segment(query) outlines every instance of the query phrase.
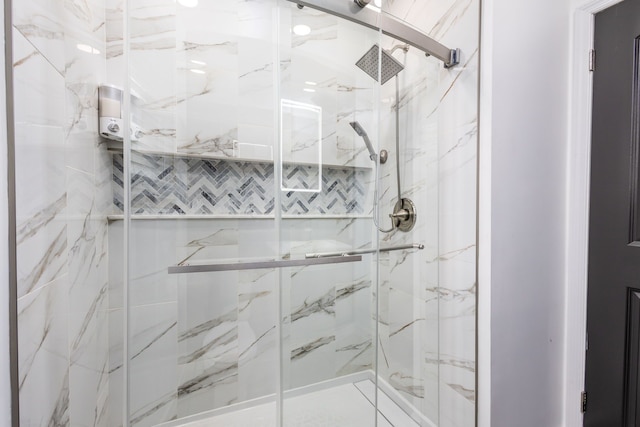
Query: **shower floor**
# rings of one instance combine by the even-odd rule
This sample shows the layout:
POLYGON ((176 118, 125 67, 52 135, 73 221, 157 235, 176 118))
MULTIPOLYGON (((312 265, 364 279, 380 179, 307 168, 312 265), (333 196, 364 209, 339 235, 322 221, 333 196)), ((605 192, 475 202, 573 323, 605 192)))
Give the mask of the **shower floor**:
MULTIPOLYGON (((284 404, 284 426, 292 427, 373 427, 375 411, 373 403, 375 399, 375 385, 370 379, 357 382, 345 384, 285 399, 284 404)), ((275 427, 276 408, 274 403, 267 403, 240 410, 235 411, 180 425, 183 427, 275 427)), ((390 398, 380 390, 378 397, 379 401, 379 408, 378 427, 418 427, 417 423, 390 398)))

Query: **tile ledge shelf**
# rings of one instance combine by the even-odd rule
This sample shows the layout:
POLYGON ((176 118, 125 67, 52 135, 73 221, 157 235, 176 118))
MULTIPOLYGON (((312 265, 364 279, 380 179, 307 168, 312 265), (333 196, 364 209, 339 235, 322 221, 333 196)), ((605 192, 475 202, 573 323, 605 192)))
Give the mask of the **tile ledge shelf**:
MULTIPOLYGON (((217 220, 274 220, 276 215, 236 215, 228 214, 218 215, 214 214, 210 215, 145 215, 135 214, 131 216, 132 220, 217 220)), ((332 215, 312 214, 310 215, 283 215, 281 219, 297 219, 301 220, 320 219, 372 219, 371 215, 360 214, 352 215, 347 214, 343 215, 332 215)), ((124 215, 118 214, 106 216, 109 222, 124 220, 124 215)))
MULTIPOLYGON (((262 158, 232 157, 221 155, 202 153, 191 153, 144 149, 136 148, 131 151, 143 155, 152 155, 165 157, 182 158, 190 158, 208 160, 224 160, 232 162, 274 164, 274 159, 262 158)), ((322 167, 333 169, 351 169, 372 170, 373 166, 369 165, 339 164, 335 163, 323 163, 322 167)), ((106 141, 107 149, 111 154, 123 154, 122 143, 111 141, 106 141)), ((316 163, 298 162, 284 161, 283 165, 310 166, 318 165, 316 163)))

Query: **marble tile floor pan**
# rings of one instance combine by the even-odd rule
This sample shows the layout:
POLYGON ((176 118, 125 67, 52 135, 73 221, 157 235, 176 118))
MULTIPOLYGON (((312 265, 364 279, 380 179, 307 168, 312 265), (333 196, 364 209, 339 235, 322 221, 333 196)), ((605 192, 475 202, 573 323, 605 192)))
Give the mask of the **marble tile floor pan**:
MULTIPOLYGON (((304 394, 296 393, 284 399, 284 427, 374 427, 374 417, 375 385, 369 378, 324 389, 316 389, 304 394)), ((195 421, 183 423, 179 420, 162 426, 191 427, 276 427, 276 403, 271 401, 202 419, 195 421)), ((420 425, 386 394, 380 390, 378 398, 379 402, 378 427, 416 427, 420 425)))

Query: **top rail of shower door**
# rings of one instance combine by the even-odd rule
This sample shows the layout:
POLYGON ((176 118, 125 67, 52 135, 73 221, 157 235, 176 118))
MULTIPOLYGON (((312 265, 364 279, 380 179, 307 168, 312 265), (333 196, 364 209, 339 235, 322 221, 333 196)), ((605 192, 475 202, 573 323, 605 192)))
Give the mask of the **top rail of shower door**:
POLYGON ((448 48, 425 34, 409 26, 399 19, 385 13, 379 13, 366 7, 362 8, 351 0, 287 0, 300 6, 306 6, 353 22, 375 30, 380 30, 385 34, 421 50, 430 55, 435 57, 444 62, 445 67, 450 68, 460 63, 460 50, 448 48))

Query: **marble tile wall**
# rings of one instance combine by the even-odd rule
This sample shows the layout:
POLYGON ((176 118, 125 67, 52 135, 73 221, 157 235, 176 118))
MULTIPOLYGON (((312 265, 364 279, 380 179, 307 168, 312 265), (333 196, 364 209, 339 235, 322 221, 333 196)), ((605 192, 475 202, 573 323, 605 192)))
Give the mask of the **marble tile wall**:
MULTIPOLYGON (((431 420, 441 426, 469 426, 475 423, 475 396, 476 232, 476 187, 479 0, 383 1, 384 10, 408 22, 448 46, 460 48, 462 52, 461 64, 447 71, 435 60, 421 58, 410 50, 405 56, 398 50, 395 56, 407 65, 400 75, 401 179, 404 197, 409 197, 417 204, 421 222, 408 234, 393 233, 382 240, 389 242, 422 242, 427 248, 418 255, 392 254, 381 265, 381 294, 383 302, 381 325, 381 345, 387 357, 380 369, 388 381, 431 420)), ((395 124, 394 86, 390 81, 382 90, 383 105, 390 105, 382 114, 382 140, 388 148, 394 140, 395 124)), ((383 172, 383 207, 395 204, 395 175, 383 172)), ((383 45, 388 48, 396 43, 387 39, 383 45)))
MULTIPOLYGON (((134 121, 144 129, 141 137, 131 145, 134 149, 152 152, 264 161, 273 160, 275 156, 274 115, 276 89, 284 99, 313 105, 322 109, 321 122, 323 129, 321 138, 312 138, 292 146, 285 145, 281 154, 284 162, 315 163, 321 161, 323 165, 371 167, 364 145, 347 123, 356 118, 372 129, 375 122, 376 97, 374 81, 351 66, 378 38, 377 32, 307 9, 301 11, 292 3, 273 0, 201 2, 197 8, 182 7, 173 0, 129 0, 131 42, 130 73, 132 91, 138 98, 134 121), (289 30, 299 22, 309 23, 314 29, 311 35, 299 36, 289 30), (276 82, 274 61, 276 48, 280 59, 280 79, 276 82), (276 34, 274 18, 279 20, 282 33, 276 34)), ((123 74, 122 41, 122 0, 107 0, 107 49, 109 83, 121 86, 123 74)))
MULTIPOLYGON (((167 267, 182 262, 273 256, 277 253, 275 222, 271 219, 142 219, 131 221, 132 248, 130 292, 131 352, 131 425, 146 426, 274 393, 277 382, 280 352, 277 345, 278 303, 278 282, 282 279, 283 333, 284 338, 282 352, 285 358, 285 388, 293 388, 372 368, 373 357, 371 325, 371 258, 361 263, 283 269, 280 275, 275 269, 175 275, 167 275, 167 267)), ((283 251, 293 257, 334 248, 344 249, 371 245, 369 231, 370 219, 288 219, 282 221, 283 251)), ((121 294, 122 259, 110 257, 109 303, 112 314, 110 363, 111 383, 122 382, 121 294)), ((122 221, 114 221, 109 228, 109 244, 115 252, 122 246, 122 221)), ((110 406, 112 425, 118 425, 121 409, 117 401, 110 406)))
POLYGON ((20 415, 22 425, 106 426, 109 397, 108 355, 107 226, 106 215, 112 210, 110 158, 97 136, 97 87, 105 79, 105 6, 102 0, 65 1, 26 0, 13 3, 14 99, 16 134, 16 207, 17 219, 19 370, 20 415))
MULTIPOLYGON (((273 15, 275 0, 211 2, 198 9, 182 8, 172 1, 138 0, 131 2, 132 86, 141 100, 136 119, 146 132, 133 146, 142 151, 260 160, 273 159, 274 70, 279 66, 281 95, 295 101, 322 106, 324 164, 370 167, 364 147, 347 124, 355 118, 368 130, 375 146, 389 149, 392 158, 379 172, 383 179, 380 216, 383 223, 395 200, 395 110, 399 105, 403 195, 414 199, 421 219, 413 232, 383 234, 381 244, 424 243, 425 251, 392 253, 382 256, 380 274, 380 373, 393 386, 428 419, 441 426, 470 426, 475 420, 475 257, 478 25, 480 0, 398 0, 383 2, 383 9, 413 24, 445 44, 463 49, 461 65, 450 69, 414 50, 394 54, 406 66, 399 76, 400 102, 396 104, 394 80, 377 91, 370 78, 352 65, 375 42, 388 49, 398 43, 308 9, 300 11, 286 1, 280 13, 273 15), (297 36, 288 29, 303 22, 312 28, 311 35, 297 36), (274 36, 274 16, 278 17, 282 31, 274 36), (281 63, 273 64, 275 47, 281 63)), ((142 425, 161 420, 253 397, 245 385, 253 375, 261 375, 261 394, 270 392, 270 376, 260 370, 274 361, 272 324, 257 320, 274 314, 265 307, 257 308, 256 315, 241 309, 243 301, 266 301, 272 297, 273 275, 220 275, 215 283, 237 283, 236 290, 220 290, 222 296, 213 316, 203 314, 182 283, 159 278, 165 266, 156 266, 140 276, 132 290, 152 298, 139 306, 159 319, 156 325, 140 324, 135 355, 140 362, 134 388, 133 420, 142 425), (255 351, 254 336, 262 337, 261 344, 266 360, 243 360, 255 351), (175 354, 179 361, 147 355, 157 346, 159 354, 175 354), (158 369, 170 370, 162 384, 151 372, 158 369), (194 310, 193 318, 180 314, 194 310), (160 279, 161 287, 150 286, 160 279)), ((285 374, 287 386, 293 387, 370 367, 372 320, 352 317, 353 312, 375 313, 366 299, 371 299, 371 266, 365 271, 327 271, 330 283, 320 283, 304 271, 287 273, 282 281, 284 306, 292 310, 284 321, 287 360, 285 374), (314 287, 301 292, 313 278, 314 287), (341 321, 348 321, 349 327, 340 328, 341 321)), ((121 23, 122 0, 107 1, 107 66, 110 82, 121 85, 122 50, 121 23)), ((282 156, 306 163, 317 160, 317 140, 298 146, 286 146, 282 156)), ((111 381, 115 386, 121 373, 116 336, 111 349, 111 381)), ((165 261, 159 250, 165 243, 150 234, 144 248, 165 261)), ((222 254, 238 256, 238 238, 227 235, 222 254)), ((207 278, 187 288, 212 293, 207 278)), ((119 307, 112 307, 113 331, 117 330, 119 307)), ((252 222, 242 222, 228 226, 230 234, 252 222)), ((325 236, 327 250, 334 250, 335 237, 325 236)), ((110 297, 118 295, 118 286, 110 286, 110 297)), ((251 244, 240 249, 244 257, 251 244)), ((373 236, 370 227, 361 235, 373 236)), ((270 234, 258 225, 252 229, 270 234)), ((173 254, 177 246, 164 247, 173 254)), ((227 228, 212 222, 223 233, 227 228)), ((120 416, 114 404, 113 417, 120 416)))
MULTIPOLYGON (((271 214, 275 204, 272 160, 277 154, 294 166, 285 165, 285 187, 299 188, 317 177, 319 168, 307 165, 322 162, 322 193, 282 192, 283 211, 289 215, 320 214, 352 216, 341 220, 284 220, 281 239, 288 247, 278 249, 273 220, 134 220, 132 227, 132 307, 131 418, 133 425, 150 425, 275 392, 279 352, 276 339, 278 293, 273 288, 282 280, 284 316, 287 388, 292 388, 371 368, 373 357, 371 329, 371 261, 355 267, 297 269, 289 271, 256 271, 167 277, 165 268, 182 260, 246 257, 287 252, 298 256, 307 251, 326 251, 371 245, 370 220, 354 218, 371 212, 372 169, 364 144, 347 123, 355 118, 368 128, 375 141, 375 83, 352 65, 378 38, 374 31, 364 39, 352 25, 285 2, 285 7, 276 15, 277 0, 203 2, 195 9, 183 8, 174 1, 129 0, 131 18, 131 89, 140 99, 136 122, 144 128, 144 136, 132 144, 141 154, 134 163, 138 186, 135 209, 138 214, 165 214, 177 212, 191 214, 271 214), (274 153, 275 70, 279 67, 282 96, 294 102, 321 106, 322 140, 312 139, 274 153), (288 28, 309 18, 316 33, 308 37, 293 35, 288 28), (202 203, 191 197, 200 189, 222 196, 221 201, 202 203), (251 197, 238 193, 238 205, 225 203, 226 197, 249 187, 255 190, 251 197), (274 44, 275 17, 283 22, 280 46, 274 44), (218 172, 199 175, 191 168, 216 167, 218 172), (341 40, 352 40, 347 52, 338 54, 341 40), (273 58, 276 47, 281 54, 279 65, 273 58), (231 178, 228 183, 214 182, 223 175, 231 178), (217 160, 232 157, 235 163, 217 160)), ((109 83, 122 86, 122 0, 107 0, 107 66, 109 83)), ((122 306, 111 305, 110 382, 114 388, 122 385, 122 306)), ((120 260, 111 258, 109 301, 122 301, 120 260)), ((121 248, 119 222, 110 225, 109 247, 121 248)), ((118 402, 111 403, 110 422, 118 426, 121 409, 118 402)), ((122 174, 116 165, 114 181, 122 174)))

